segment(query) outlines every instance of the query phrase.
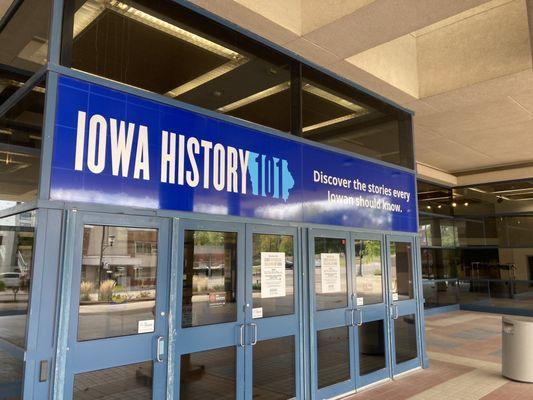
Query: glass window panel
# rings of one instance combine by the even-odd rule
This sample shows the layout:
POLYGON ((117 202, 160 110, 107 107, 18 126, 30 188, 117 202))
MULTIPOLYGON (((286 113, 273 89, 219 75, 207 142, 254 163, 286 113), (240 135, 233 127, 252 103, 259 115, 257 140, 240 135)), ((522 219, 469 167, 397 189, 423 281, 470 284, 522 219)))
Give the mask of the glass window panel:
POLYGON ((296 396, 295 381, 295 343, 294 336, 286 337, 262 341, 259 341, 253 348, 253 398, 275 400, 282 400, 294 398, 296 396))
POLYGON ((347 307, 347 278, 346 255, 346 243, 345 239, 319 237, 315 239, 315 288, 316 310, 323 310, 347 307))
POLYGON ((15 358, 8 353, 0 350, 0 399, 5 400, 18 400, 22 398, 23 360, 15 358))
POLYGON ((74 375, 74 383, 73 400, 120 399, 134 399, 144 400, 152 399, 153 371, 153 364, 152 361, 89 372, 74 375))
POLYGON ((341 382, 345 381, 350 379, 350 343, 348 327, 341 327, 317 331, 317 360, 318 382, 318 388, 323 388, 341 382))
POLYGON ((236 399, 236 351, 234 346, 218 349, 187 354, 181 356, 180 382, 180 400, 186 400, 211 399, 236 399))
POLYGON ((383 269, 381 255, 381 241, 377 240, 355 240, 355 271, 356 295, 363 300, 363 305, 377 304, 383 302, 382 281, 382 275, 383 269))
POLYGON ((413 280, 413 265, 411 244, 404 242, 391 242, 390 247, 391 271, 392 280, 391 283, 391 289, 393 296, 393 300, 396 294, 399 301, 403 300, 414 299, 413 280))
POLYGON ((31 211, 0 219, 0 338, 25 349, 26 336, 27 314, 30 295, 33 260, 34 232, 36 219, 36 211, 31 211))
POLYGON ((304 65, 303 70, 302 95, 302 109, 303 137, 359 154, 411 168, 413 168, 413 154, 411 120, 410 115, 398 111, 376 99, 359 92, 354 88, 304 65))
POLYGON ((415 315, 413 313, 408 315, 402 316, 395 320, 394 321, 395 346, 396 364, 408 361, 417 357, 416 323, 415 315))
MULTIPOLYGON (((0 163, 2 167, 2 184, 0 190, 0 208, 7 208, 21 202, 30 201, 36 199, 40 166, 40 158, 45 94, 44 81, 41 81, 22 97, 0 117, 0 163)), ((19 89, 19 82, 13 78, 3 79, 0 69, 0 104, 19 89)))
MULTIPOLYGON (((48 59, 48 42, 51 8, 52 0, 24 0, 7 22, 6 26, 0 31, 0 64, 8 66, 12 69, 16 69, 27 72, 28 77, 42 67, 48 59)), ((0 11, 0 18, 4 17, 0 11)))
POLYGON ((252 269, 253 309, 261 309, 262 317, 267 317, 291 314, 294 314, 294 238, 290 235, 260 234, 253 234, 253 264, 252 269))
POLYGON ((128 335, 153 331, 155 311, 157 264, 157 249, 158 233, 157 229, 131 228, 127 227, 86 225, 83 234, 83 250, 81 264, 80 300, 78 328, 78 341, 95 339, 128 335), (138 252, 138 243, 152 243, 156 252, 138 252), (140 326, 143 321, 144 327, 140 326))
POLYGON ((62 64, 84 71, 145 89, 188 103, 287 132, 291 130, 290 83, 291 75, 289 59, 277 52, 229 29, 222 25, 172 2, 160 0, 138 0, 122 8, 120 2, 88 0, 84 1, 66 0, 62 57, 62 64))
POLYGON ((385 332, 383 319, 377 321, 367 322, 358 327, 359 339, 359 374, 361 376, 386 368, 385 332))
POLYGON ((237 315, 237 301, 236 297, 237 283, 237 232, 225 232, 194 230, 186 230, 184 236, 184 245, 182 323, 182 327, 190 327, 236 321, 237 315))

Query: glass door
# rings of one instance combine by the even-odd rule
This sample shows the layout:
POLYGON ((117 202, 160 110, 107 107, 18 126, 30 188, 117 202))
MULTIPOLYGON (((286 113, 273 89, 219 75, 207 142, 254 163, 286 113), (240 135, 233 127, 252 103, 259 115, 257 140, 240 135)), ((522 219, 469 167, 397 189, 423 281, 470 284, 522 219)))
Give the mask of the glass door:
POLYGON ((351 248, 347 245, 350 241, 350 234, 346 232, 309 229, 309 271, 311 319, 311 336, 310 340, 312 373, 312 387, 318 399, 325 399, 355 390, 354 345, 354 321, 353 304, 351 284, 352 280, 351 273, 348 263, 350 259, 351 248))
POLYGON ((246 344, 246 399, 284 400, 294 398, 301 398, 299 381, 300 362, 299 339, 299 277, 300 266, 298 254, 298 237, 296 228, 251 225, 247 225, 246 251, 246 302, 245 306, 248 340, 246 344))
POLYGON ((60 350, 66 356, 64 373, 64 393, 59 397, 66 399, 132 398, 141 399, 164 398, 166 389, 166 356, 168 300, 168 221, 157 218, 122 216, 76 212, 70 212, 65 251, 67 255, 63 268, 62 321, 66 320, 67 334, 66 347, 60 350))
POLYGON ((419 322, 417 316, 417 293, 415 284, 414 247, 414 241, 411 237, 395 236, 387 236, 387 255, 389 267, 389 283, 388 287, 389 295, 391 332, 392 366, 393 376, 421 365, 420 358, 420 345, 417 334, 419 322))
POLYGON ((245 395, 244 388, 244 361, 245 349, 248 338, 244 311, 245 303, 245 230, 243 224, 179 220, 177 237, 178 255, 178 287, 177 302, 181 305, 178 309, 176 344, 176 371, 179 378, 179 399, 184 400, 209 399, 243 399, 245 395))
POLYGON ((356 347, 355 353, 356 357, 357 383, 358 388, 362 387, 386 378, 390 377, 390 362, 389 351, 388 306, 386 298, 385 283, 387 272, 384 261, 385 257, 382 235, 359 234, 353 233, 351 237, 351 245, 353 249, 352 266, 352 282, 354 301, 354 315, 356 347))

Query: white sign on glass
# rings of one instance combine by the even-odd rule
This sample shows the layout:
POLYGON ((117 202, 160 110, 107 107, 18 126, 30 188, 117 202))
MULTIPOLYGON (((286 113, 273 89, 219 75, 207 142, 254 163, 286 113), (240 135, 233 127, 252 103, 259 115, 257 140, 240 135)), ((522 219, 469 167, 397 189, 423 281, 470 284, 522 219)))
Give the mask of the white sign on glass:
POLYGON ((321 285, 322 293, 335 293, 341 291, 341 281, 340 258, 340 253, 321 253, 321 285))
POLYGON ((286 294, 285 269, 285 252, 261 252, 261 298, 265 298, 284 297, 286 294))
POLYGON ((153 332, 154 330, 154 320, 140 320, 142 321, 138 321, 138 333, 146 333, 153 332))
POLYGON ((259 308, 253 308, 252 311, 252 318, 254 319, 258 318, 262 318, 263 316, 263 308, 261 307, 257 307, 259 308))

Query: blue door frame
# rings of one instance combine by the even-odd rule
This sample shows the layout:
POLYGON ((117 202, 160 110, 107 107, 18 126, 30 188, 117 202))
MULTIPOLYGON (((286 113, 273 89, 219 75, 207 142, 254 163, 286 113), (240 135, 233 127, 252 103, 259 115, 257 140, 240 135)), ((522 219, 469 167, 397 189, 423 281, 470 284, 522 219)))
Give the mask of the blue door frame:
POLYGON ((89 212, 69 211, 66 229, 66 244, 63 267, 61 302, 62 307, 60 315, 58 339, 54 398, 58 400, 71 399, 73 395, 75 375, 82 373, 123 366, 153 360, 153 398, 164 398, 166 390, 166 372, 167 368, 165 344, 167 340, 168 324, 167 325, 168 306, 169 258, 167 253, 169 236, 169 221, 158 217, 148 217, 101 214, 89 212), (113 226, 135 228, 150 228, 158 230, 158 249, 162 249, 157 256, 157 285, 154 315, 154 332, 144 333, 101 339, 78 341, 78 314, 80 299, 81 266, 83 249, 84 229, 85 225, 113 226))
MULTIPOLYGON (((387 292, 387 273, 388 269, 385 251, 385 242, 384 235, 380 234, 362 233, 352 233, 350 244, 353 248, 356 241, 376 241, 380 243, 381 284, 382 296, 381 302, 374 304, 365 304, 361 305, 357 304, 358 292, 354 290, 356 300, 354 310, 355 316, 354 320, 357 327, 361 326, 365 323, 369 323, 377 321, 383 321, 383 336, 385 347, 385 367, 376 371, 361 376, 359 355, 361 347, 361 338, 358 331, 354 335, 356 360, 355 365, 357 373, 356 385, 357 389, 391 377, 390 369, 391 371, 390 345, 389 318, 389 310, 387 292)), ((355 261, 355 249, 353 249, 354 255, 351 260, 352 264, 352 274, 354 277, 354 289, 357 281, 355 261)))
POLYGON ((386 258, 388 266, 388 297, 390 316, 389 332, 390 338, 392 369, 391 373, 393 377, 402 373, 416 368, 422 366, 422 358, 423 350, 421 334, 421 314, 418 307, 420 292, 418 278, 418 271, 415 252, 416 246, 416 242, 414 238, 403 235, 386 235, 386 258), (393 261, 391 251, 391 245, 396 242, 404 244, 408 246, 408 261, 411 265, 411 269, 410 273, 407 277, 410 281, 412 295, 407 300, 397 296, 397 288, 392 287, 393 278, 391 265, 393 261), (416 357, 410 359, 406 361, 401 361, 397 359, 397 348, 396 344, 397 340, 396 325, 400 322, 414 326, 414 332, 416 336, 416 357))

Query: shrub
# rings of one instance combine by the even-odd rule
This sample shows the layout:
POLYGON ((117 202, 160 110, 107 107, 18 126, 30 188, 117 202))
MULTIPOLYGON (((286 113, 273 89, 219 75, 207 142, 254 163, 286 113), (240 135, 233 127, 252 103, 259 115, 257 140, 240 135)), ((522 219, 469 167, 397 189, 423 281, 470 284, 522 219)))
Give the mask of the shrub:
POLYGON ((89 301, 91 300, 90 295, 92 292, 94 288, 94 286, 93 282, 87 281, 82 281, 80 285, 80 297, 82 301, 89 301))
POLYGON ((100 284, 99 293, 99 297, 100 301, 110 301, 112 300, 113 290, 116 284, 116 283, 113 279, 109 279, 104 281, 100 284))
POLYGON ((2 292, 6 290, 6 287, 4 282, 0 280, 0 292, 2 292))

